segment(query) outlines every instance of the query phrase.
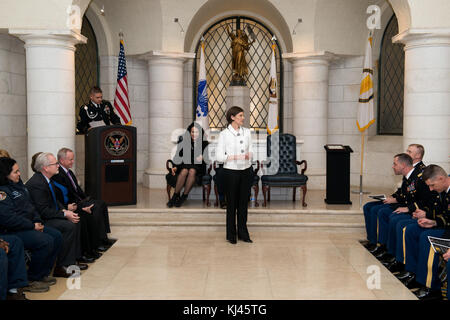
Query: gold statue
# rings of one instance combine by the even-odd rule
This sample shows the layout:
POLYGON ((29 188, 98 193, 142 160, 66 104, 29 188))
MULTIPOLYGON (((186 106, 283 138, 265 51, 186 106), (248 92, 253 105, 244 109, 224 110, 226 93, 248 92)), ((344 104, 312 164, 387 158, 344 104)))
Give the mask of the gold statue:
POLYGON ((227 30, 228 34, 231 39, 232 57, 233 81, 245 82, 244 78, 248 73, 248 68, 247 63, 245 57, 245 51, 249 51, 250 45, 256 40, 249 42, 248 37, 244 31, 239 29, 236 31, 236 35, 231 32, 227 25, 227 30))

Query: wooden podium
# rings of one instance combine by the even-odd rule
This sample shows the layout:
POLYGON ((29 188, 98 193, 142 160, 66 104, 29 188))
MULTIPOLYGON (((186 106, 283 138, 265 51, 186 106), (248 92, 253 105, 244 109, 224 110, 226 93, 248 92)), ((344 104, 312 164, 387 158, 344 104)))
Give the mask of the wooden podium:
POLYGON ((85 179, 86 191, 88 195, 95 199, 101 199, 109 205, 127 205, 136 204, 136 128, 131 126, 114 125, 91 128, 85 136, 85 179))
POLYGON ((336 145, 325 145, 324 147, 326 151, 326 197, 325 202, 328 204, 353 204, 350 200, 350 153, 353 151, 350 146, 336 145))

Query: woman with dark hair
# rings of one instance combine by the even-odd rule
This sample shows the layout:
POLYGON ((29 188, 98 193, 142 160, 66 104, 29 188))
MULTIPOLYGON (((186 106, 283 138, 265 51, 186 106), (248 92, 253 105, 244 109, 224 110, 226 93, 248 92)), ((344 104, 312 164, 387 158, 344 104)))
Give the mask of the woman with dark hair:
POLYGON ((208 142, 205 137, 202 127, 197 123, 193 121, 187 128, 185 133, 178 142, 177 149, 173 161, 175 165, 172 169, 172 173, 168 174, 167 179, 170 185, 170 180, 176 180, 175 185, 175 190, 174 194, 167 204, 168 207, 180 207, 187 198, 190 191, 195 183, 201 184, 201 180, 206 171, 206 161, 208 160, 203 157, 208 155, 205 151, 208 145, 208 142), (181 191, 184 187, 183 194, 180 196, 181 191))
POLYGON ((252 242, 247 229, 247 217, 248 203, 252 171, 252 162, 253 152, 250 129, 243 127, 245 117, 243 109, 234 105, 227 111, 226 116, 229 126, 221 132, 219 136, 216 151, 216 160, 225 164, 223 168, 226 202, 227 200, 226 238, 231 244, 236 244, 236 232, 237 238, 245 242, 252 242), (236 215, 237 217, 237 233, 236 230, 236 215))
POLYGON ((48 277, 61 247, 62 241, 62 235, 58 230, 43 225, 43 222, 31 199, 28 191, 20 179, 20 172, 18 164, 14 159, 8 158, 0 158, 0 233, 12 234, 20 238, 24 245, 25 249, 31 251, 31 260, 28 271, 29 286, 24 288, 24 291, 41 292, 48 291, 50 285, 56 283, 56 278, 48 277))

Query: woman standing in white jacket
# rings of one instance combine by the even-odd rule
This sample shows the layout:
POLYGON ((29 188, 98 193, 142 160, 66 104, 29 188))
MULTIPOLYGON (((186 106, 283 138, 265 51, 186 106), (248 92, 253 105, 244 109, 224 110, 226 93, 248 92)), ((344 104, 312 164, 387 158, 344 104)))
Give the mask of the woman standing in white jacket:
POLYGON ((247 229, 247 218, 249 193, 250 189, 253 151, 252 147, 250 130, 243 127, 244 119, 244 112, 242 108, 234 106, 227 111, 226 116, 229 126, 220 133, 216 150, 216 160, 220 162, 224 163, 224 179, 225 193, 227 204, 226 231, 226 238, 231 244, 236 244, 237 238, 245 242, 252 242, 247 229), (236 215, 237 217, 237 233, 236 230, 236 215))

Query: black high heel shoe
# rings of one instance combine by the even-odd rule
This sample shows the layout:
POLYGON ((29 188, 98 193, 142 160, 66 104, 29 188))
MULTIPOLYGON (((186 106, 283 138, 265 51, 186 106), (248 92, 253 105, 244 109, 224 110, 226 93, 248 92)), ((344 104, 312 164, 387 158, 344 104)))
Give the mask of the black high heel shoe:
POLYGON ((180 195, 175 193, 174 193, 171 199, 168 201, 167 206, 170 208, 172 208, 178 200, 180 197, 180 195))
POLYGON ((244 242, 251 243, 253 243, 253 241, 249 238, 244 239, 240 237, 238 237, 238 239, 244 242))

